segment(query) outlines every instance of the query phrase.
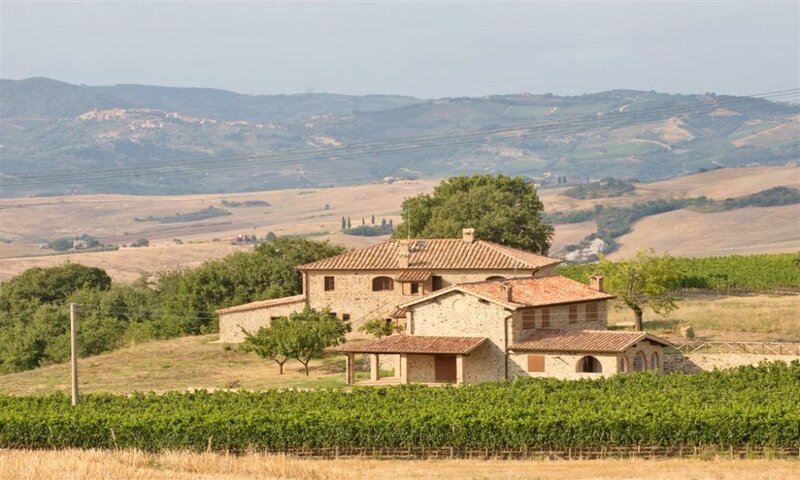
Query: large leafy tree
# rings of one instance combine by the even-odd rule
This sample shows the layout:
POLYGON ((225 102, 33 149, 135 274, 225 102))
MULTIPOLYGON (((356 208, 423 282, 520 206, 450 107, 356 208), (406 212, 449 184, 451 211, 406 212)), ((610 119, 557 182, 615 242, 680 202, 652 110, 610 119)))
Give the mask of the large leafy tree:
POLYGON ((460 238, 462 228, 475 228, 478 238, 537 253, 546 254, 549 250, 553 233, 553 227, 542 222, 543 205, 533 185, 521 177, 511 177, 503 175, 475 175, 454 177, 444 181, 435 188, 432 195, 422 194, 405 200, 402 205, 402 222, 394 233, 394 238, 460 238))
POLYGON ((278 365, 279 375, 284 373, 283 366, 290 359, 285 354, 285 349, 282 342, 289 336, 289 331, 290 325, 287 319, 285 317, 274 319, 269 327, 260 328, 254 335, 243 328, 242 330, 245 335, 245 339, 241 346, 243 351, 256 353, 260 357, 271 360, 278 365))
POLYGON ((657 314, 667 315, 677 308, 676 299, 670 295, 671 291, 677 287, 682 277, 680 267, 676 259, 668 254, 657 255, 651 250, 639 251, 633 258, 625 261, 611 262, 604 258, 597 264, 597 271, 603 275, 605 288, 608 292, 613 294, 635 313, 635 330, 639 331, 643 330, 643 312, 645 308, 649 308, 657 314))

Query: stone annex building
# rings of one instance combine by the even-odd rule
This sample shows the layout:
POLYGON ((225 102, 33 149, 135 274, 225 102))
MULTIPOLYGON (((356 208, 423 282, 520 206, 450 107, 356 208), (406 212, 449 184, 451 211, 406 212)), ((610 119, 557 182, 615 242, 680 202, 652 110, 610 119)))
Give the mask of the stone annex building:
POLYGON ((306 305, 319 309, 327 307, 356 328, 365 321, 377 318, 399 322, 401 333, 375 340, 352 341, 333 349, 347 356, 346 381, 354 384, 356 355, 370 356, 370 383, 474 383, 528 376, 583 378, 646 370, 662 372, 662 349, 668 342, 643 332, 608 331, 607 326, 607 301, 615 297, 604 292, 602 278, 594 275, 589 286, 555 274, 559 260, 476 239, 473 229, 463 229, 462 239, 392 240, 297 267, 303 278, 303 293, 296 296, 260 301, 219 310, 221 342, 242 342, 242 329, 253 332, 269 325, 272 320, 302 310, 306 305), (380 378, 381 369, 392 369, 394 376, 380 378))

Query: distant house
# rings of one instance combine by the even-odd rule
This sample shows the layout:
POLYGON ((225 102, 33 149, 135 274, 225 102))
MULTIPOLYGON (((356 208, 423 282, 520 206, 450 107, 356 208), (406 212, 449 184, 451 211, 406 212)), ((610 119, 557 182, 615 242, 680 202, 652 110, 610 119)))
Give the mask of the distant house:
POLYGON ((462 384, 509 379, 520 376, 571 378, 590 378, 643 370, 662 372, 663 347, 669 343, 644 332, 607 331, 607 301, 615 297, 604 292, 602 277, 594 276, 588 286, 555 274, 559 260, 475 239, 473 229, 464 229, 461 239, 392 240, 300 266, 305 291, 301 295, 240 305, 219 311, 221 340, 229 342, 242 341, 242 327, 250 332, 271 324, 271 320, 303 309, 307 304, 314 308, 331 308, 337 316, 356 325, 376 317, 400 324, 402 332, 376 340, 352 341, 333 349, 347 357, 346 382, 354 384, 356 356, 369 355, 370 383, 449 383, 462 384), (392 378, 380 379, 381 369, 394 369, 392 378))

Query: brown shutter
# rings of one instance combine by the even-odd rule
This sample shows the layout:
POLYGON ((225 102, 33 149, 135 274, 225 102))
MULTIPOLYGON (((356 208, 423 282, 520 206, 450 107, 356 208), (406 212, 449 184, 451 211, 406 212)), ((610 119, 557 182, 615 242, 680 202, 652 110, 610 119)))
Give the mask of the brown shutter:
POLYGON ((569 307, 568 320, 570 324, 577 323, 578 317, 578 306, 576 305, 570 305, 569 307))
POLYGON ((545 366, 544 361, 545 357, 542 355, 527 355, 527 372, 545 372, 545 366))
POLYGON ((599 319, 598 310, 598 305, 596 302, 586 303, 586 322, 595 322, 599 319))
POLYGON ((535 318, 535 311, 533 310, 522 311, 522 329, 536 329, 535 318))
POLYGON ((549 328, 550 326, 550 312, 549 308, 543 308, 541 311, 541 327, 544 328, 549 328))

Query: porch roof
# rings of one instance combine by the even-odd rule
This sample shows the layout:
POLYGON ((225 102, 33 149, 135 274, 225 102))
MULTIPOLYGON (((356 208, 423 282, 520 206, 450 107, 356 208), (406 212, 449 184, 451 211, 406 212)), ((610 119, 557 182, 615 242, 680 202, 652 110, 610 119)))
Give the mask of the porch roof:
POLYGON ((524 339, 509 346, 509 350, 554 352, 621 353, 642 340, 647 340, 663 346, 670 346, 671 344, 665 340, 644 332, 611 331, 605 330, 575 330, 553 329, 538 329, 524 339))
POLYGON ((484 337, 455 337, 433 336, 393 335, 380 339, 346 344, 330 349, 333 351, 343 353, 385 353, 394 354, 403 353, 426 354, 469 354, 488 339, 484 337))
POLYGON ((425 282, 431 277, 432 273, 430 270, 405 270, 400 273, 396 279, 399 282, 425 282))

